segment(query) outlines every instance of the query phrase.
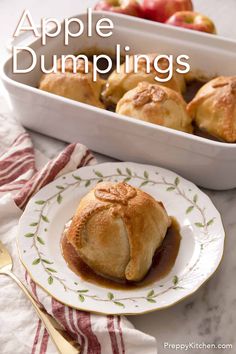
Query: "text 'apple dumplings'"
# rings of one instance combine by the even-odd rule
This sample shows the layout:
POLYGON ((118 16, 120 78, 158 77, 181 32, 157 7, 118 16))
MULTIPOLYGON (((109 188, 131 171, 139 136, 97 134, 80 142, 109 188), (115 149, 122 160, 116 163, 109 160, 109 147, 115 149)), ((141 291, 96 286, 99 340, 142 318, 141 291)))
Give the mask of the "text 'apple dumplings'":
POLYGON ((172 221, 167 214, 163 204, 158 202, 148 194, 123 182, 118 183, 106 182, 100 183, 84 197, 82 198, 66 234, 67 240, 71 243, 78 254, 87 265, 94 271, 103 276, 118 280, 139 281, 145 276, 151 266, 154 253, 161 244, 172 221))
POLYGON ((236 142, 236 76, 232 77, 225 77, 221 76, 210 81, 203 86, 198 92, 192 101, 188 105, 187 109, 189 113, 195 121, 196 124, 199 129, 221 140, 231 143, 236 142))
MULTIPOLYGON (((164 79, 168 77, 168 73, 161 73, 156 71, 154 67, 154 60, 159 55, 155 54, 146 54, 145 56, 149 59, 150 63, 150 72, 147 72, 147 61, 141 55, 137 63, 137 72, 134 72, 135 67, 134 62, 134 56, 129 57, 129 72, 127 72, 125 64, 122 64, 121 69, 119 74, 116 70, 112 72, 108 79, 105 87, 102 93, 102 98, 104 102, 108 105, 115 106, 125 93, 130 90, 134 88, 141 82, 145 81, 152 84, 159 84, 170 88, 182 94, 186 89, 184 76, 175 71, 175 66, 174 64, 172 76, 168 81, 164 82, 159 82, 154 78, 158 77, 164 79)), ((165 58, 161 58, 158 62, 159 68, 164 71, 168 69, 169 65, 169 61, 165 58)))
POLYGON ((142 82, 137 87, 132 90, 128 91, 118 103, 116 110, 117 113, 155 124, 182 131, 189 133, 192 133, 193 129, 192 125, 192 121, 186 110, 186 104, 182 97, 178 92, 162 86, 150 84, 146 82, 142 82))
POLYGON ((57 65, 57 72, 53 73, 45 74, 42 78, 39 85, 39 89, 61 96, 68 98, 100 108, 104 108, 104 106, 100 99, 101 92, 104 82, 98 75, 98 77, 96 82, 93 81, 92 70, 92 63, 88 61, 88 73, 86 73, 85 68, 85 61, 79 58, 76 62, 76 73, 73 72, 73 62, 71 58, 67 58, 65 65, 65 70, 62 70, 62 63, 60 59, 58 60, 57 65))

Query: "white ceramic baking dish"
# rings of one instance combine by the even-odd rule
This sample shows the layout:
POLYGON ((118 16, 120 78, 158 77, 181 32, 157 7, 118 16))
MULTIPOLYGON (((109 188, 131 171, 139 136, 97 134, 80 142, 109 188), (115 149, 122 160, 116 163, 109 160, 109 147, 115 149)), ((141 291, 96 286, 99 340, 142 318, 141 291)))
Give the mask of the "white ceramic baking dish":
MULTIPOLYGON (((37 87, 41 74, 39 66, 33 71, 27 74, 12 74, 12 58, 9 58, 3 66, 1 76, 4 84, 9 94, 10 102, 15 115, 25 127, 50 136, 69 142, 79 141, 95 151, 121 160, 132 161, 157 165, 172 169, 201 186, 213 189, 228 189, 236 187, 236 144, 227 144, 202 138, 126 117, 71 100, 38 90, 37 87)), ((94 21, 105 16, 111 18, 115 27, 113 36, 105 39, 94 34, 89 40, 86 35, 71 40, 69 46, 65 47, 63 43, 63 34, 55 38, 49 39, 46 46, 42 46, 39 38, 30 45, 38 55, 47 54, 49 68, 52 54, 71 54, 83 50, 96 47, 105 50, 112 50, 118 42, 121 46, 130 45, 134 53, 141 53, 156 52, 164 54, 189 54, 192 69, 199 69, 207 75, 231 75, 236 74, 236 42, 215 36, 190 31, 125 16, 98 12, 93 15, 94 21)), ((21 66, 29 61, 29 56, 23 51, 18 54, 18 61, 21 66)), ((86 24, 87 14, 81 14, 77 16, 86 24)))

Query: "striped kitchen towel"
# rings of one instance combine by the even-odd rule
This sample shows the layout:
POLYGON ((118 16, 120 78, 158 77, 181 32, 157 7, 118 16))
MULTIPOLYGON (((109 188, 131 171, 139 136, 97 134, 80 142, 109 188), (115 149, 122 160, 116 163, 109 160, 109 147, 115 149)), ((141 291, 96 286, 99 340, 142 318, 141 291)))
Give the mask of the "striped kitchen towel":
MULTIPOLYGON (((9 128, 7 119, 0 118, 0 146, 1 150, 0 161, 0 238, 10 251, 14 261, 14 272, 25 282, 35 298, 81 345, 81 353, 92 354, 152 354, 157 353, 156 339, 135 329, 131 323, 123 316, 108 316, 91 314, 87 312, 73 309, 64 305, 52 298, 36 285, 25 271, 19 261, 15 241, 15 237, 18 220, 29 199, 41 188, 58 177, 76 169, 96 162, 93 156, 87 148, 80 144, 72 144, 67 146, 57 157, 50 161, 41 169, 37 172, 35 164, 35 152, 29 136, 22 128, 14 124, 9 128), (18 136, 11 140, 12 132, 18 136)), ((1 323, 0 338, 1 354, 56 354, 57 352, 46 331, 27 300, 11 279, 1 276, 0 281, 0 319, 1 323)))

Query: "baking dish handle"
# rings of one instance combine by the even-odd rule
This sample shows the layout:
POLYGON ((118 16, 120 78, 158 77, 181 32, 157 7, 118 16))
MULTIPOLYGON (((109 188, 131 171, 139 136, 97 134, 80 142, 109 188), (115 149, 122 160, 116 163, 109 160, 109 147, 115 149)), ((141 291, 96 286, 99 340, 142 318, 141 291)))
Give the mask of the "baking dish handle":
MULTIPOLYGON (((12 48, 17 45, 22 45, 24 44, 25 46, 29 45, 32 41, 33 38, 35 38, 31 32, 26 31, 19 34, 19 36, 15 37, 13 37, 11 41, 7 44, 7 48, 8 52, 12 52, 12 48)), ((37 29, 41 34, 41 27, 39 26, 38 25, 37 29)))

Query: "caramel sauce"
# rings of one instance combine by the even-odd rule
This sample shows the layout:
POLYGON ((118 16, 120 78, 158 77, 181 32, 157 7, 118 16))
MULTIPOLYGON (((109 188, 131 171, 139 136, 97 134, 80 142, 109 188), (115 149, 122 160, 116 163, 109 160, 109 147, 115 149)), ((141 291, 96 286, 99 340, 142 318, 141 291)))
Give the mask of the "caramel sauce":
POLYGON ((193 80, 187 83, 186 87, 186 91, 183 96, 185 101, 188 103, 193 99, 199 90, 206 82, 201 81, 196 79, 193 80))
POLYGON ((127 290, 146 286, 165 277, 171 270, 175 263, 179 250, 181 239, 179 223, 172 217, 172 223, 168 230, 163 242, 154 255, 152 265, 149 271, 142 281, 138 282, 120 281, 109 279, 95 273, 89 266, 84 263, 77 253, 74 248, 67 240, 66 236, 64 235, 61 240, 61 246, 62 254, 69 268, 81 278, 96 285, 108 288, 127 290))

